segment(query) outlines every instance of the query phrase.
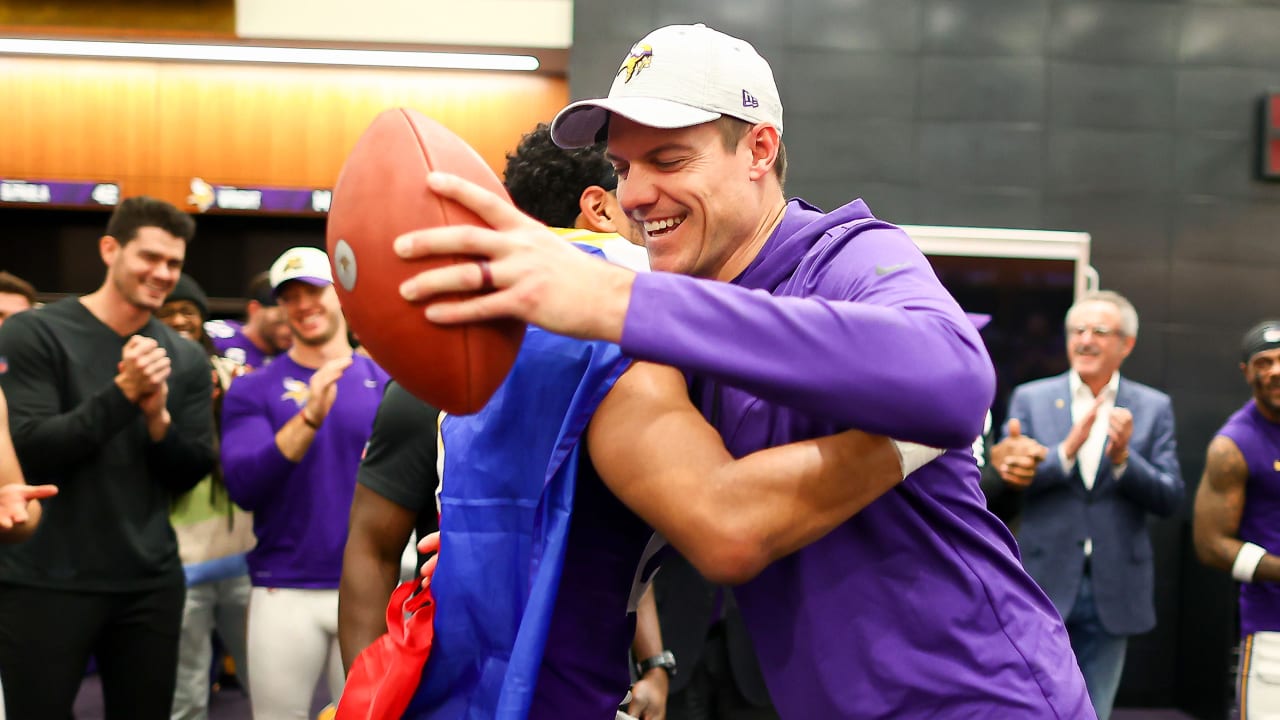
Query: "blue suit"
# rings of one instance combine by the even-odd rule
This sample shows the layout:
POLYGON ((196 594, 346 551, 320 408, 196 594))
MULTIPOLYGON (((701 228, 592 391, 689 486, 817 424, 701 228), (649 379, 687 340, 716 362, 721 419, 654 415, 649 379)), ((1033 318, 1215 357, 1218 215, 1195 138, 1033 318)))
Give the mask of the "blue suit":
POLYGON ((1181 507, 1185 490, 1177 458, 1172 403, 1166 394, 1121 376, 1114 406, 1129 409, 1134 419, 1127 468, 1119 478, 1104 449, 1092 489, 1085 488, 1078 463, 1065 472, 1057 450, 1072 428, 1072 397, 1067 373, 1018 386, 1011 395, 1008 417, 1020 419, 1023 434, 1050 448, 1047 458, 1038 466, 1033 482, 1024 492, 1024 507, 1018 538, 1024 565, 1064 618, 1100 717, 1108 714, 1124 658, 1124 636, 1146 632, 1155 626, 1152 547, 1147 527, 1147 514, 1170 516, 1181 507), (1089 668, 1090 650, 1104 646, 1097 664, 1111 667, 1089 668), (1086 576, 1085 539, 1092 539, 1092 551, 1086 576), (1105 696, 1105 710, 1100 706, 1099 695, 1105 696))

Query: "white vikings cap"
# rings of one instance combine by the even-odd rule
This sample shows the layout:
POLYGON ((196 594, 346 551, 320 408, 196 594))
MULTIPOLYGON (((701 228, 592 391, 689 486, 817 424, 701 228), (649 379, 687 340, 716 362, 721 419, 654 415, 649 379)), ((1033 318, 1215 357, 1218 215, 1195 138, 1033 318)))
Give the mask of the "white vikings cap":
POLYGON ((569 148, 593 145, 612 112, 638 123, 654 128, 682 128, 709 122, 726 115, 752 123, 769 123, 782 132, 782 107, 770 66, 749 43, 698 24, 668 26, 654 31, 634 45, 619 69, 607 98, 578 101, 563 109, 552 122, 552 139, 561 147, 569 148))
POLYGON ((299 280, 315 286, 329 285, 333 283, 332 272, 328 257, 325 252, 313 247, 296 247, 288 249, 274 261, 269 271, 269 281, 274 295, 278 294, 281 285, 292 280, 299 280))

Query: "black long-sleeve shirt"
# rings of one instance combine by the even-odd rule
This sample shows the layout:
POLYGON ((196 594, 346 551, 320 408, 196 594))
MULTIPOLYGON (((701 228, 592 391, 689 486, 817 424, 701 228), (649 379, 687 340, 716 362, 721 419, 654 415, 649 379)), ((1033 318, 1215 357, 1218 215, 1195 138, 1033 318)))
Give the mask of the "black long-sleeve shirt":
POLYGON ((140 591, 170 582, 182 570, 168 516, 172 497, 192 487, 211 470, 215 459, 211 405, 211 377, 207 359, 200 348, 152 318, 137 334, 155 338, 167 352, 172 362, 167 405, 173 422, 161 442, 151 441, 142 413, 113 382, 126 340, 100 321, 76 298, 71 298, 9 318, 0 329, 0 384, 8 400, 14 446, 28 482, 57 484, 60 495, 45 502, 42 523, 27 544, 0 547, 0 582, 45 588, 102 591, 140 591))

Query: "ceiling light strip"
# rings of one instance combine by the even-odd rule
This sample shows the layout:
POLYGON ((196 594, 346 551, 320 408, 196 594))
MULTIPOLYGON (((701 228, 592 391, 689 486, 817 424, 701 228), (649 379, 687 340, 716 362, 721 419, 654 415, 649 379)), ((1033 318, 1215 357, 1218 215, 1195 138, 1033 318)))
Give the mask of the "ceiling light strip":
POLYGON ((540 65, 538 59, 528 55, 513 55, 445 52, 233 45, 38 39, 18 38, 0 38, 0 54, 222 62, 236 62, 434 69, 490 70, 497 71, 536 71, 540 65))

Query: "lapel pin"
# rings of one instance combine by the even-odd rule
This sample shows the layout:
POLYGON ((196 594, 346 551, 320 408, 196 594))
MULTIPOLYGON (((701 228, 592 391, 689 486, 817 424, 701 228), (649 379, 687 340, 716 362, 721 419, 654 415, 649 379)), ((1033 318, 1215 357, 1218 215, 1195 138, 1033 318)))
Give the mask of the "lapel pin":
POLYGON ((1055 407, 1059 409, 1064 408, 1065 404, 1063 399, 1060 398, 1055 400, 1055 407))

